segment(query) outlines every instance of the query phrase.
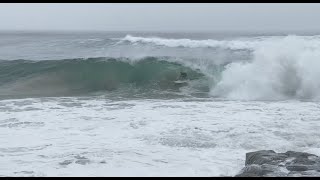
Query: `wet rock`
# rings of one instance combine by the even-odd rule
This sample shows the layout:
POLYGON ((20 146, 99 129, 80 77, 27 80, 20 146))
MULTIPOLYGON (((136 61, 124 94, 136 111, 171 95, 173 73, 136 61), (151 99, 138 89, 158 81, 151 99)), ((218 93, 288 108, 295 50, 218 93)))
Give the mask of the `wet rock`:
POLYGON ((246 165, 252 164, 256 164, 260 165, 265 164, 273 164, 273 165, 277 164, 282 161, 286 159, 287 157, 287 155, 280 153, 278 154, 271 150, 261 150, 263 151, 251 152, 246 154, 246 165))
POLYGON ((102 164, 106 164, 106 162, 107 161, 103 160, 99 162, 102 164))
POLYGON ((250 152, 246 154, 245 166, 235 177, 254 177, 273 176, 271 177, 278 176, 320 176, 320 159, 317 155, 301 152, 289 151, 285 153, 277 153, 272 150, 261 150, 263 151, 250 152))
POLYGON ((289 171, 307 171, 308 169, 308 167, 304 165, 290 165, 286 167, 289 171))
POLYGON ((74 158, 78 159, 74 162, 77 164, 85 165, 90 163, 90 160, 88 158, 81 156, 79 156, 79 155, 74 158))
POLYGON ((244 172, 242 173, 241 173, 235 176, 236 177, 260 177, 260 176, 254 173, 244 172))
POLYGON ((72 163, 74 161, 72 160, 65 160, 65 161, 58 163, 62 166, 66 166, 72 163))
POLYGON ((86 159, 82 160, 78 160, 74 163, 78 164, 85 165, 90 163, 90 160, 86 159))
POLYGON ((264 175, 263 174, 261 166, 253 164, 251 165, 245 166, 242 170, 240 174, 236 175, 236 177, 252 177, 264 175))

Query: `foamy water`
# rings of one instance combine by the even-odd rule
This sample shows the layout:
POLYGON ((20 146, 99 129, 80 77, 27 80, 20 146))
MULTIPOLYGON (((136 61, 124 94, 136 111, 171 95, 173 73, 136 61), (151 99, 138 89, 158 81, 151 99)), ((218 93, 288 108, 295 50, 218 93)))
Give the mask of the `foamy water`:
POLYGON ((0 105, 0 141, 2 145, 0 149, 0 176, 7 176, 234 176, 244 166, 245 152, 266 149, 271 149, 282 152, 289 150, 304 151, 311 153, 320 154, 320 147, 318 141, 320 135, 319 129, 320 104, 316 102, 283 101, 279 102, 235 101, 200 100, 193 99, 165 100, 143 100, 111 101, 102 97, 90 98, 46 98, 15 100, 1 100, 0 105))

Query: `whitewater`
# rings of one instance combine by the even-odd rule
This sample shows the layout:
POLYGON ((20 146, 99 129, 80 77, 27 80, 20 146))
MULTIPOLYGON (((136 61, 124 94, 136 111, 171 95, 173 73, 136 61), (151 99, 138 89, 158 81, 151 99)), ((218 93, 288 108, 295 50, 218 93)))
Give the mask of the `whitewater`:
POLYGON ((24 32, 10 33, 0 32, 0 141, 1 145, 0 150, 0 176, 235 176, 244 165, 246 152, 269 149, 280 152, 291 151, 301 151, 320 155, 319 137, 320 97, 320 35, 285 35, 273 34, 255 35, 251 34, 241 35, 186 33, 82 33, 24 32), (182 84, 175 83, 182 71, 188 74, 188 83, 182 84))

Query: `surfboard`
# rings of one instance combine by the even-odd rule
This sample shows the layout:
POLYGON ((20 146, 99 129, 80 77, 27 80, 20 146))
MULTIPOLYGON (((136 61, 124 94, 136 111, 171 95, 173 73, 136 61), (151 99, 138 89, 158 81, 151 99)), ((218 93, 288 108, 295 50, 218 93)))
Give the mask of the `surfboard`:
POLYGON ((181 80, 174 81, 175 84, 181 84, 188 83, 188 81, 184 80, 185 81, 181 80))

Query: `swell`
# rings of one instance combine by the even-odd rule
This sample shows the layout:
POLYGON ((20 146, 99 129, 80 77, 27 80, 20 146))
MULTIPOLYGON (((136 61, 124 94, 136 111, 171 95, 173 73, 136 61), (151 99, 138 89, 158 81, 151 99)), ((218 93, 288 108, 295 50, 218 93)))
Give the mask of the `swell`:
MULTIPOLYGON (((35 61, 17 60, 0 62, 0 96, 28 96, 32 95, 43 96, 59 95, 57 96, 84 94, 102 92, 107 94, 125 90, 131 95, 137 94, 137 91, 143 92, 143 96, 150 97, 150 92, 155 92, 154 95, 167 91, 170 93, 185 92, 190 95, 199 92, 210 96, 229 99, 260 100, 303 99, 320 100, 320 60, 320 36, 282 36, 241 38, 225 40, 216 40, 168 39, 156 37, 136 37, 128 35, 123 38, 113 40, 115 44, 105 46, 109 48, 92 46, 87 42, 80 48, 67 48, 58 43, 53 46, 67 51, 52 52, 40 54, 32 48, 30 52, 33 56, 28 56, 29 51, 18 55, 25 58, 37 60, 43 58, 47 60, 35 61), (177 86, 174 82, 181 71, 187 72, 191 83, 177 86), (79 57, 113 57, 111 58, 100 58, 76 59, 69 54, 79 57), (60 55, 67 58, 53 58, 60 55), (51 60, 47 57, 61 60, 51 60)), ((1 57, 5 59, 7 53, 0 53, 1 57)))
POLYGON ((174 82, 181 72, 186 72, 190 81, 201 79, 205 76, 198 71, 177 63, 166 61, 165 58, 148 57, 137 61, 133 61, 129 59, 121 58, 100 58, 78 59, 55 60, 35 61, 24 60, 4 61, 0 61, 0 96, 4 97, 9 96, 54 96, 77 95, 98 92, 102 92, 106 93, 123 88, 130 88, 134 87, 142 89, 146 91, 159 90, 177 90, 178 88, 174 82))

